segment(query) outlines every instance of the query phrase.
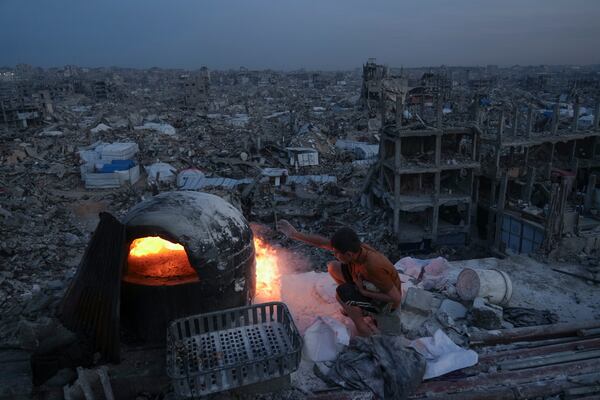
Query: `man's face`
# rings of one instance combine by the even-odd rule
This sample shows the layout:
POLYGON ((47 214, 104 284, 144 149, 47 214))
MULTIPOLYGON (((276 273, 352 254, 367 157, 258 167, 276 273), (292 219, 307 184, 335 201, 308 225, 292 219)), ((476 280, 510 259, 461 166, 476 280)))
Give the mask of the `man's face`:
POLYGON ((336 249, 334 249, 334 256, 341 262, 346 264, 350 263, 353 259, 353 254, 350 252, 342 252, 336 249))

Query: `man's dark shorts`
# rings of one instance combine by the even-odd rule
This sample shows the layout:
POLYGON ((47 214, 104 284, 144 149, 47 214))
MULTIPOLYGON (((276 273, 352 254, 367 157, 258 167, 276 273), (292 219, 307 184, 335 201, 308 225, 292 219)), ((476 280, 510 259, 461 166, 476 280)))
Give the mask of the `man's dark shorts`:
POLYGON ((346 305, 359 307, 364 310, 371 313, 379 313, 383 305, 382 303, 365 296, 359 292, 357 285, 354 282, 348 266, 347 264, 341 264, 341 269, 345 282, 339 285, 336 290, 339 299, 346 305))

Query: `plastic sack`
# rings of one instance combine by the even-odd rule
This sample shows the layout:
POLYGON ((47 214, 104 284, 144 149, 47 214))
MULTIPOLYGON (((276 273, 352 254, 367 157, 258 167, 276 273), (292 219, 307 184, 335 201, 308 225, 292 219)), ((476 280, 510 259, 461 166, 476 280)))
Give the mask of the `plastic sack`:
POLYGON ((314 323, 305 331, 303 353, 309 360, 316 362, 331 361, 335 360, 337 356, 350 341, 350 335, 345 325, 335 319, 328 317, 317 317, 314 323))

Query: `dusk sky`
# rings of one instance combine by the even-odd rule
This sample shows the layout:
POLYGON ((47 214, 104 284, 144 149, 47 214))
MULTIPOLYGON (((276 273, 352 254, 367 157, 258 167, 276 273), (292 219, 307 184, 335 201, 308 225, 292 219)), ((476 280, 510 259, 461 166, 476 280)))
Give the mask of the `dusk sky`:
POLYGON ((354 69, 371 57, 391 66, 482 65, 595 64, 600 62, 600 0, 454 0, 386 1, 324 0, 316 1, 256 0, 53 0, 0 0, 0 66, 13 66, 21 62, 44 67, 72 64, 93 67, 97 66, 198 68, 203 65, 216 69, 247 67, 253 69, 354 69))

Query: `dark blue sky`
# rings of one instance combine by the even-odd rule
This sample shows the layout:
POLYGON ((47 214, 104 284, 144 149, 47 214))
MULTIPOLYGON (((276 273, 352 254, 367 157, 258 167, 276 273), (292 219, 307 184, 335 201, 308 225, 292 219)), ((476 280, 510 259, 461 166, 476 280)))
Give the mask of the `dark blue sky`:
POLYGON ((370 56, 391 66, 518 64, 585 64, 600 63, 600 0, 310 0, 300 1, 282 0, 0 0, 0 66, 26 63, 44 67, 71 64, 86 66, 170 67, 197 68, 204 65, 214 69, 246 67, 284 69, 351 69, 359 66, 370 56))

